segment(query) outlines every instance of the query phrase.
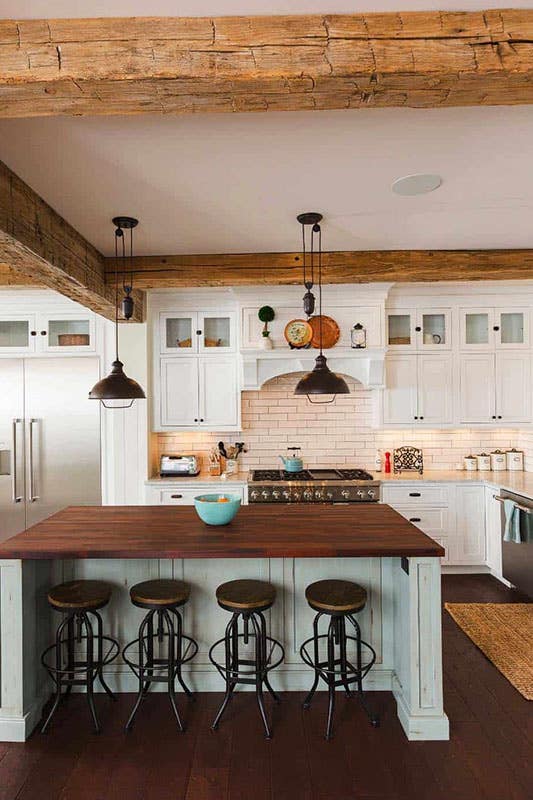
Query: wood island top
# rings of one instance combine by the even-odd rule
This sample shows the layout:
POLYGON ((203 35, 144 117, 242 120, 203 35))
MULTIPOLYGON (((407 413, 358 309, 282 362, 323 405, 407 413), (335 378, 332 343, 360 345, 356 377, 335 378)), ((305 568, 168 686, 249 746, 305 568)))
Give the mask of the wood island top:
POLYGON ((327 505, 257 505, 243 506, 230 525, 215 527, 205 525, 198 517, 193 507, 157 506, 78 506, 68 507, 0 544, 0 559, 156 558, 347 557, 429 556, 438 557, 445 555, 444 549, 386 504, 327 505))

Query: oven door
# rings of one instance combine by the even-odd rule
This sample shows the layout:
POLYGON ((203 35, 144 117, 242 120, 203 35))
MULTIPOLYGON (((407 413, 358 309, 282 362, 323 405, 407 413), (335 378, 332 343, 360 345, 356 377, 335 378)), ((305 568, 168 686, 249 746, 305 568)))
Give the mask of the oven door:
POLYGON ((503 490, 500 494, 501 499, 512 499, 517 506, 520 517, 521 543, 503 541, 505 529, 505 514, 502 501, 501 518, 502 560, 502 573, 504 578, 523 593, 533 598, 533 501, 528 498, 503 490))

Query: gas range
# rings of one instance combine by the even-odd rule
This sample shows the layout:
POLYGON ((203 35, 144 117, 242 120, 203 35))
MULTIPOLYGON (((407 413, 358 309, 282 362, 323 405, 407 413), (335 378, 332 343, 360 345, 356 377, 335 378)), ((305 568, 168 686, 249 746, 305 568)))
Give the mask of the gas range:
POLYGON ((372 475, 362 469, 332 469, 313 468, 296 473, 290 473, 283 470, 251 470, 248 482, 248 503, 335 503, 380 502, 380 483, 374 479, 372 475))

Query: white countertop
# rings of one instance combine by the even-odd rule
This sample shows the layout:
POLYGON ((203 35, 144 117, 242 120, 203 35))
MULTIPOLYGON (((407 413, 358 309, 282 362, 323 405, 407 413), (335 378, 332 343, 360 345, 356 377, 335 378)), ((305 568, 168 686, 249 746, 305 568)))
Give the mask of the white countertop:
MULTIPOLYGON (((398 475, 373 472, 374 478, 385 485, 389 483, 469 483, 484 484, 511 491, 529 498, 533 500, 533 472, 486 471, 428 470, 421 475, 414 473, 402 473, 398 475)), ((186 486, 186 485, 215 484, 222 486, 234 485, 245 486, 248 481, 248 471, 234 473, 225 479, 202 473, 196 477, 161 478, 156 476, 146 481, 147 485, 159 485, 164 484, 186 486)))

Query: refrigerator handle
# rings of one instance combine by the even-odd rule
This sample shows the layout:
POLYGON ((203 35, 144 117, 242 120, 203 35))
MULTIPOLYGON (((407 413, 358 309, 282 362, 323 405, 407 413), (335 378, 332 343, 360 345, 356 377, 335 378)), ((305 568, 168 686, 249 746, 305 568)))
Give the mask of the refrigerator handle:
POLYGON ((12 499, 14 503, 18 503, 22 501, 22 496, 18 495, 18 487, 17 464, 18 460, 17 453, 17 425, 23 421, 19 418, 14 418, 12 422, 12 428, 13 444, 12 449, 13 457, 12 480, 12 499))
POLYGON ((34 494, 34 453, 33 428, 34 424, 38 423, 38 419, 31 418, 29 421, 29 497, 30 503, 40 499, 38 495, 34 494))

